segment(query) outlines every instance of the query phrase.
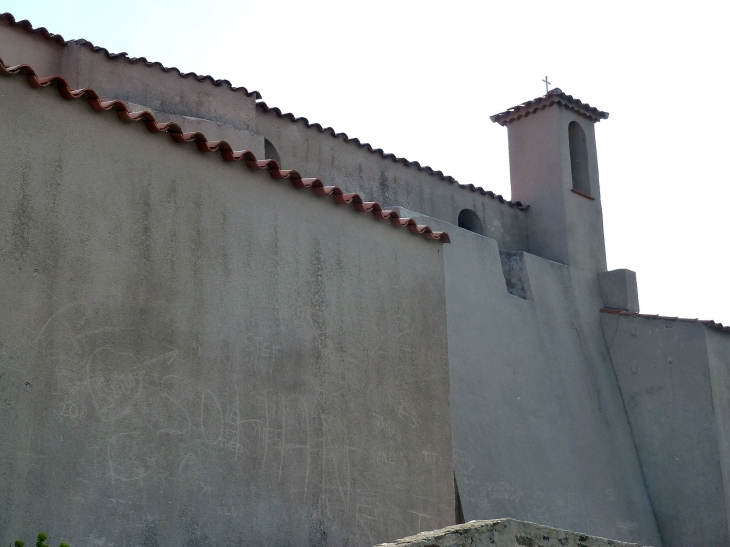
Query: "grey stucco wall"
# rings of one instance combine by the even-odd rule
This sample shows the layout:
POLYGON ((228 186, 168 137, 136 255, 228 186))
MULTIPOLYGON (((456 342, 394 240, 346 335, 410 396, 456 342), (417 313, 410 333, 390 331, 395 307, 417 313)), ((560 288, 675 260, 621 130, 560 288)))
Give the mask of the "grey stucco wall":
POLYGON ((555 105, 523 118, 508 125, 511 188, 513 199, 531 205, 528 217, 529 245, 524 249, 533 254, 587 271, 600 272, 606 271, 606 260, 594 124, 565 108, 555 105), (591 184, 591 199, 573 192, 568 126, 572 122, 579 123, 586 135, 587 154, 591 184))
MULTIPOLYGON (((41 77, 60 74, 74 87, 92 87, 102 96, 123 100, 134 106, 151 110, 161 122, 179 123, 185 131, 201 131, 210 140, 226 140, 237 150, 247 149, 264 158, 264 137, 276 147, 285 168, 299 170, 304 176, 321 178, 328 184, 341 184, 350 191, 361 193, 365 198, 388 206, 399 205, 456 224, 461 209, 470 209, 479 215, 487 235, 497 240, 503 249, 522 250, 527 248, 527 214, 490 197, 457 186, 425 172, 381 157, 355 145, 308 127, 302 122, 295 123, 256 107, 254 98, 241 91, 232 91, 228 85, 215 86, 210 81, 200 82, 193 76, 182 79, 175 70, 165 72, 159 66, 147 67, 143 62, 131 63, 125 58, 108 59, 103 52, 95 52, 86 45, 74 43, 63 46, 0 20, 0 57, 7 65, 30 64, 41 77)), ((488 188, 489 182, 477 179, 464 182, 488 188)))
POLYGON ((95 114, 83 100, 64 102, 53 89, 31 90, 23 77, 0 78, 0 286, 0 545, 45 530, 76 547, 114 545, 240 545, 242 541, 268 545, 369 545, 453 522, 453 492, 443 260, 443 246, 345 207, 245 167, 147 132, 142 124, 122 124, 113 113, 95 114))
POLYGON ((55 41, 47 39, 38 33, 30 33, 18 26, 13 26, 3 17, 0 21, 0 56, 7 65, 30 64, 41 74, 49 76, 61 73, 60 59, 65 46, 59 44, 55 41))
POLYGON ((718 442, 718 449, 720 460, 727 522, 730 527, 730 336, 726 333, 718 332, 712 329, 706 329, 706 337, 712 394, 712 401, 715 419, 718 442))
POLYGON ((497 520, 477 521, 433 531, 425 532, 387 544, 383 544, 378 547, 539 547, 641 547, 635 543, 627 543, 549 527, 527 522, 518 521, 513 519, 499 519, 497 520))
POLYGON ((723 478, 728 479, 721 466, 728 463, 727 441, 728 379, 730 337, 717 333, 698 323, 606 314, 602 314, 601 320, 633 433, 650 497, 665 546, 690 547, 712 545, 729 545, 725 494, 723 490, 723 478), (713 339, 712 351, 708 352, 708 335, 713 339))
POLYGON ((228 84, 215 85, 209 80, 201 82, 193 75, 183 77, 174 69, 166 71, 159 66, 146 66, 143 61, 132 62, 126 57, 108 58, 103 51, 94 51, 89 45, 72 42, 64 46, 16 26, 10 26, 6 20, 0 18, 0 58, 9 66, 21 64, 28 64, 42 77, 61 75, 75 88, 92 87, 103 97, 122 100, 154 112, 159 121, 180 123, 185 131, 202 131, 209 140, 228 140, 236 150, 250 149, 259 157, 263 157, 263 137, 255 134, 256 99, 242 90, 233 91, 228 84))
MULTIPOLYGON (((455 224, 462 209, 472 209, 480 218, 486 235, 498 241, 500 247, 509 250, 525 250, 527 246, 527 213, 497 200, 443 180, 438 177, 373 153, 364 148, 306 126, 303 121, 294 122, 258 108, 257 115, 257 132, 269 139, 279 152, 284 168, 297 168, 304 176, 317 176, 326 182, 340 180, 349 191, 358 192, 370 201, 377 201, 386 206, 399 206, 455 224)), ((463 182, 489 188, 489 181, 477 179, 463 182)))
POLYGON ((661 545, 619 390, 604 339, 598 312, 602 305, 597 275, 524 253, 518 253, 522 267, 510 269, 510 275, 528 276, 519 286, 529 286, 529 300, 508 293, 496 241, 419 215, 417 220, 449 231, 452 243, 444 248, 447 300, 455 472, 465 520, 509 517, 626 541, 661 545))

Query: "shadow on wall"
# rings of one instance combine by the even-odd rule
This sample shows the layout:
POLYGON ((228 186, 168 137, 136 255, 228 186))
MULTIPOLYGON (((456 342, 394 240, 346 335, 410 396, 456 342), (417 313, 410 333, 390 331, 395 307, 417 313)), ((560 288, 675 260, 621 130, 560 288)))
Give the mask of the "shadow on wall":
POLYGON ((587 145, 585 132, 577 122, 573 121, 568 126, 572 181, 574 189, 591 196, 590 180, 589 177, 587 145))
POLYGON ((482 222, 477 214, 473 210, 467 209, 463 209, 458 216, 458 227, 471 231, 480 235, 484 235, 482 222))
POLYGON ((506 285, 507 292, 512 295, 521 298, 525 300, 534 301, 524 252, 513 252, 500 250, 499 253, 506 285))
MULTIPOLYGON (((507 292, 512 295, 526 300, 533 301, 533 297, 525 260, 525 252, 519 252, 505 251, 500 249, 499 252, 503 273, 505 280, 507 292)), ((472 210, 468 209, 462 209, 458 216, 458 227, 480 235, 484 235, 482 222, 478 215, 472 210)), ((458 498, 458 487, 457 489, 457 500, 458 498)))
POLYGON ((462 506, 458 485, 455 474, 454 475, 454 479, 455 501, 455 521, 456 525, 465 523, 465 519, 462 506))
POLYGON ((265 159, 273 159, 278 163, 280 167, 282 166, 280 156, 277 150, 273 144, 266 138, 264 141, 264 153, 265 159))

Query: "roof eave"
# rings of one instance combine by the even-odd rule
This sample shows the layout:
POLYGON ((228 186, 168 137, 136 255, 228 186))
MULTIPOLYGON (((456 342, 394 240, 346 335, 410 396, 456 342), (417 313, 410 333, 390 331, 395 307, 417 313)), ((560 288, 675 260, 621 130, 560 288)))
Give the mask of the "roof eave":
POLYGON ((528 116, 536 113, 554 105, 561 106, 594 123, 598 122, 609 117, 609 113, 598 109, 571 96, 564 93, 560 89, 556 88, 545 95, 518 105, 500 113, 490 116, 490 120, 495 123, 505 126, 528 116))

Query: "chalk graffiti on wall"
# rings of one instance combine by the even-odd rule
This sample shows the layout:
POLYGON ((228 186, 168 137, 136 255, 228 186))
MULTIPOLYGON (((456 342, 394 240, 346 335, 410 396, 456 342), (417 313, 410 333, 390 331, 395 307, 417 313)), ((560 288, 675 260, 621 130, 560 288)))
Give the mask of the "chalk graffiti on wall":
MULTIPOLYGON (((326 529, 354 530, 360 544, 370 544, 384 537, 397 537, 418 529, 431 519, 433 496, 421 500, 404 481, 379 481, 378 474, 393 465, 403 469, 450 468, 452 462, 435 447, 412 442, 424 425, 413 402, 401 393, 362 386, 374 403, 356 434, 335 418, 349 403, 351 387, 343 370, 363 366, 369 355, 348 356, 329 347, 321 351, 322 361, 333 370, 316 384, 295 383, 296 391, 275 387, 288 352, 263 329, 251 329, 221 342, 220 349, 195 340, 179 343, 161 340, 142 329, 94 324, 89 307, 82 301, 59 309, 37 329, 25 326, 2 338, 1 363, 29 376, 51 373, 54 402, 54 419, 66 436, 82 430, 96 435, 94 442, 103 445, 104 473, 81 478, 87 483, 109 484, 115 491, 114 501, 151 487, 164 491, 183 491, 212 506, 214 515, 223 519, 246 520, 252 510, 241 500, 263 494, 273 483, 316 509, 317 518, 326 529), (362 476, 371 477, 372 485, 364 486, 362 476)), ((166 518, 164 512, 132 502, 123 511, 149 521, 166 518)), ((405 363, 414 350, 406 346, 399 354, 405 363)))

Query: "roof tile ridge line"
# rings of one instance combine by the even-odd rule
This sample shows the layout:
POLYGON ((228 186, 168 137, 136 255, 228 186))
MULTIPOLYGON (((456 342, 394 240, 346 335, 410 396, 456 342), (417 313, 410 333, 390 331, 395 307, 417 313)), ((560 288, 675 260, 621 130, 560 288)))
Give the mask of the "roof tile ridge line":
POLYGON ((634 312, 617 308, 610 308, 604 307, 599 310, 600 313, 623 316, 645 318, 657 320, 686 322, 702 324, 718 331, 730 333, 730 325, 724 325, 713 320, 709 319, 705 320, 697 318, 686 318, 680 317, 664 316, 657 314, 645 314, 638 312, 634 312))
POLYGON ((17 22, 15 18, 10 12, 0 13, 0 19, 4 19, 8 22, 10 26, 18 26, 29 33, 39 34, 44 38, 57 42, 59 45, 66 46, 68 43, 61 35, 52 33, 44 27, 34 28, 31 22, 27 18, 17 22))
POLYGON ((504 111, 489 117, 493 123, 498 123, 503 126, 512 122, 528 116, 555 104, 568 109, 586 118, 599 122, 604 119, 608 119, 610 114, 597 108, 572 96, 567 94, 561 90, 557 93, 552 90, 544 95, 509 108, 504 111))
POLYGON ((507 111, 489 117, 492 122, 503 126, 513 122, 537 113, 552 105, 556 104, 573 112, 580 116, 592 121, 598 122, 602 119, 607 119, 609 116, 599 116, 593 115, 589 112, 585 112, 585 109, 577 108, 569 103, 565 103, 559 100, 538 104, 526 109, 520 108, 516 110, 507 111))
POLYGON ((71 89, 66 80, 58 75, 40 79, 30 65, 19 65, 7 67, 0 58, 0 75, 9 76, 23 74, 31 88, 48 87, 55 83, 59 95, 66 100, 78 99, 86 96, 88 105, 96 112, 115 111, 119 119, 125 122, 142 121, 150 133, 167 133, 175 143, 194 143, 200 152, 218 152, 225 161, 243 161, 251 171, 266 170, 273 180, 288 179, 295 188, 309 188, 318 196, 331 196, 337 205, 350 204, 358 212, 369 212, 378 220, 390 220, 393 226, 406 228, 415 235, 422 235, 429 239, 450 243, 449 233, 434 231, 427 225, 419 225, 413 218, 401 217, 397 211, 385 209, 377 202, 366 202, 358 193, 346 193, 336 186, 326 186, 320 178, 304 178, 295 170, 283 170, 275 160, 270 159, 258 160, 250 150, 234 151, 227 141, 208 141, 202 132, 184 132, 178 124, 171 122, 158 123, 152 111, 146 110, 135 112, 130 111, 125 102, 120 100, 104 100, 91 88, 71 89))
POLYGON ((550 98, 555 97, 561 98, 573 103, 586 110, 589 110, 601 114, 609 114, 606 112, 602 111, 586 102, 584 102, 579 99, 560 90, 559 92, 554 92, 557 90, 552 90, 545 95, 524 102, 508 109, 503 113, 510 112, 515 112, 523 108, 527 108, 534 104, 537 104, 544 101, 548 101, 550 98))
POLYGON ((82 38, 78 39, 66 40, 60 35, 49 32, 45 27, 34 28, 31 22, 27 19, 17 22, 12 14, 8 12, 0 13, 0 19, 5 19, 12 26, 19 26, 27 32, 40 34, 43 38, 54 41, 60 45, 65 47, 71 44, 88 47, 94 53, 103 52, 108 59, 115 60, 121 58, 126 59, 131 65, 142 61, 146 67, 158 67, 165 72, 176 71, 180 77, 187 78, 191 76, 195 77, 199 82, 210 81, 214 86, 219 87, 226 85, 230 90, 235 92, 242 91, 248 96, 260 100, 262 97, 260 92, 256 91, 248 91, 247 87, 239 86, 234 86, 226 79, 216 79, 209 75, 199 75, 194 72, 183 73, 176 67, 166 67, 161 62, 155 61, 148 61, 145 57, 131 58, 126 52, 112 53, 107 49, 100 46, 96 46, 91 42, 82 38))
POLYGON ((392 153, 386 153, 381 148, 375 149, 368 143, 363 143, 357 138, 351 138, 345 133, 336 133, 334 129, 330 127, 325 128, 319 123, 312 123, 305 117, 297 117, 292 113, 284 113, 279 107, 271 107, 263 101, 257 101, 256 106, 266 113, 272 112, 277 116, 295 123, 303 121, 307 128, 315 129, 322 133, 326 133, 333 137, 355 145, 383 158, 398 163, 402 163, 407 167, 414 167, 418 170, 452 184, 456 184, 461 188, 480 193, 507 205, 522 211, 527 211, 531 205, 525 205, 520 201, 507 200, 502 196, 491 191, 469 184, 461 184, 453 177, 445 174, 439 170, 435 170, 429 166, 423 166, 417 161, 412 161, 405 158, 401 158, 392 153))

